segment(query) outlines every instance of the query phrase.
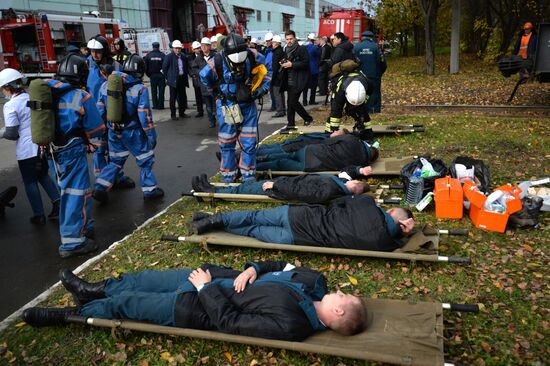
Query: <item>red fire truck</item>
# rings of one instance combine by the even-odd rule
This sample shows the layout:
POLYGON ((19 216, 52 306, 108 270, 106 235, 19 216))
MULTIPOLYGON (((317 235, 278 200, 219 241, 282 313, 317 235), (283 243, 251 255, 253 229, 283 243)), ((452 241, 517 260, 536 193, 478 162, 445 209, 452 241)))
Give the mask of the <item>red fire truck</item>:
POLYGON ((335 33, 341 32, 347 35, 352 43, 360 42, 361 38, 361 33, 368 30, 375 32, 376 31, 375 20, 366 15, 363 9, 335 9, 323 13, 319 23, 319 36, 324 36, 329 37, 335 33))
POLYGON ((115 37, 119 37, 119 25, 118 20, 84 15, 70 15, 48 14, 41 12, 26 13, 10 10, 2 10, 0 21, 0 70, 7 66, 21 71, 28 77, 52 77, 57 69, 57 63, 67 54, 66 47, 70 45, 78 46, 98 34, 104 35, 111 45, 115 37))

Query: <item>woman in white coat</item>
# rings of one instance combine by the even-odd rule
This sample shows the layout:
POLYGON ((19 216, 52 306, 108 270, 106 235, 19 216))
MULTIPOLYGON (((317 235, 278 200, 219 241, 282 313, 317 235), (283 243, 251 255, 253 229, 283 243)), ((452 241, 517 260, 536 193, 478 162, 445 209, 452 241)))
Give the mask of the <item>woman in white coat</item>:
POLYGON ((27 104, 29 97, 23 88, 23 75, 15 69, 7 68, 0 71, 0 87, 4 96, 8 100, 5 104, 3 109, 5 128, 0 129, 0 138, 16 141, 16 156, 29 202, 33 211, 33 216, 29 219, 33 225, 45 225, 46 219, 38 183, 42 186, 52 203, 52 210, 48 217, 50 219, 56 219, 59 215, 59 192, 56 185, 48 173, 48 164, 45 158, 39 156, 39 147, 32 142, 30 110, 27 104))

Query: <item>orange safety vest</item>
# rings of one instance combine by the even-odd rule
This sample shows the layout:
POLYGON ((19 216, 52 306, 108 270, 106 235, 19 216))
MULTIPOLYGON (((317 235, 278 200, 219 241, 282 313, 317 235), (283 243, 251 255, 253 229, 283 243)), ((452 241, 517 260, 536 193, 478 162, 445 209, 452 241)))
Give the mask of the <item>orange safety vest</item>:
POLYGON ((521 39, 521 42, 518 54, 520 56, 524 59, 527 59, 527 54, 528 46, 532 33, 532 32, 527 35, 523 35, 521 39))

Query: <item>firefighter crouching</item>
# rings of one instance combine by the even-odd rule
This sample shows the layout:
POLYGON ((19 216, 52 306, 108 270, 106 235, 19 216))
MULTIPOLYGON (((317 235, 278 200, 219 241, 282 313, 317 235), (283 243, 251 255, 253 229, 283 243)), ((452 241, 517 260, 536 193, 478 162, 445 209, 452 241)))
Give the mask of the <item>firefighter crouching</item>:
POLYGON ((221 165, 220 169, 225 182, 235 182, 239 167, 244 181, 255 179, 257 133, 258 129, 257 110, 255 99, 260 98, 268 92, 271 79, 271 71, 267 70, 265 66, 264 56, 253 50, 247 48, 246 40, 232 33, 224 41, 223 50, 214 57, 200 72, 200 80, 217 98, 217 117, 219 124, 218 139, 222 155, 221 165), (238 163, 235 152, 237 139, 242 147, 242 151, 238 163))
POLYGON ((114 71, 100 89, 100 94, 97 104, 101 116, 105 118, 108 129, 108 140, 109 162, 96 179, 93 194, 94 198, 103 203, 108 200, 107 191, 112 187, 116 177, 123 167, 130 154, 134 156, 140 169, 140 179, 143 195, 145 200, 160 198, 164 196, 164 191, 157 187, 157 181, 152 169, 154 162, 154 150, 157 138, 150 107, 148 90, 142 83, 142 79, 145 72, 145 61, 136 54, 131 54, 125 61, 122 68, 123 72, 114 71))
POLYGON ((355 120, 354 131, 359 133, 361 139, 372 141, 374 137, 367 104, 368 96, 373 92, 373 85, 361 71, 354 71, 349 73, 344 73, 334 80, 332 95, 330 116, 327 120, 325 128, 325 132, 329 133, 338 130, 344 113, 355 120))
MULTIPOLYGON (((91 94, 83 90, 88 76, 88 68, 85 60, 74 54, 69 54, 59 64, 56 79, 46 81, 48 87, 42 90, 42 95, 46 95, 46 102, 34 99, 32 82, 29 91, 31 98, 29 105, 31 112, 31 128, 33 139, 44 148, 49 145, 61 194, 59 219, 61 242, 58 253, 64 258, 89 253, 98 249, 97 244, 92 240, 94 236, 93 221, 90 214, 91 191, 86 152, 90 139, 104 135, 104 125, 91 94), (39 139, 44 129, 51 138, 39 139)), ((35 80, 38 86, 42 81, 35 80)))

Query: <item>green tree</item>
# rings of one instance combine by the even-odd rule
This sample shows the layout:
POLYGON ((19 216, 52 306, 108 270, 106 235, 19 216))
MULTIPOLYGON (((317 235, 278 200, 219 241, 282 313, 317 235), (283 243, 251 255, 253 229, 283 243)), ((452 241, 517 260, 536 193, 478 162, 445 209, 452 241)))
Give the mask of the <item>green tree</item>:
POLYGON ((420 8, 415 0, 383 0, 377 4, 376 15, 378 21, 378 25, 382 30, 385 39, 392 40, 398 39, 400 48, 401 55, 408 56, 408 42, 415 29, 422 25, 422 14, 420 8))

